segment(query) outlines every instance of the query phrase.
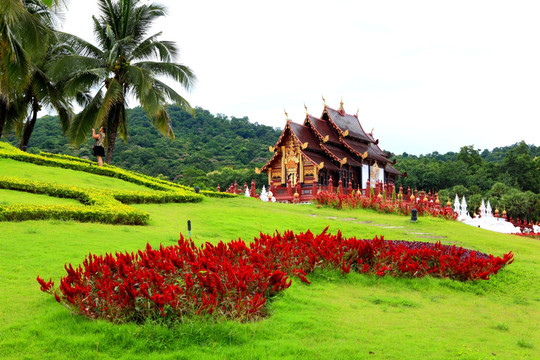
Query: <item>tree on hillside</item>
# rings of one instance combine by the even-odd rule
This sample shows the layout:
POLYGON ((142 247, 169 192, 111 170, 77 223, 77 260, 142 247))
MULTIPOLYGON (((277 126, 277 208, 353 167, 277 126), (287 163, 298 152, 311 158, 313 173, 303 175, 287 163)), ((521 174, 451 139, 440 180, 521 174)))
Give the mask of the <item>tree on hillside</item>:
POLYGON ((457 155, 457 160, 462 161, 467 165, 469 169, 483 165, 482 164, 482 158, 480 155, 480 150, 474 149, 474 145, 460 147, 460 151, 457 155))
MULTIPOLYGON (((72 107, 62 91, 62 84, 53 82, 47 74, 45 67, 51 56, 46 56, 40 63, 32 65, 32 75, 24 92, 18 97, 17 104, 17 111, 20 115, 16 124, 17 132, 21 135, 20 149, 26 151, 32 133, 37 120, 37 116, 38 112, 44 105, 53 107, 57 111, 60 122, 62 133, 64 133, 68 130, 73 114, 72 107), (25 115, 28 115, 24 121, 25 115)), ((54 48, 50 46, 49 51, 54 53, 54 48)))
POLYGON ((511 176, 515 181, 517 186, 524 191, 531 191, 536 193, 540 193, 540 169, 537 168, 530 155, 528 145, 522 141, 519 145, 509 150, 503 160, 503 170, 511 176))
POLYGON ((45 24, 41 15, 45 12, 41 10, 47 9, 42 2, 35 0, 1 0, 0 5, 0 132, 1 137, 7 120, 17 119, 17 106, 15 97, 23 92, 27 85, 31 75, 32 60, 38 58, 44 54, 48 43, 47 39, 50 34, 50 30, 45 24), (31 13, 28 9, 37 10, 31 13))
POLYGON ((66 35, 66 41, 78 55, 63 56, 54 66, 53 75, 57 78, 66 79, 66 90, 71 96, 82 89, 96 88, 93 98, 83 102, 84 109, 74 118, 70 131, 71 139, 77 144, 81 143, 87 138, 92 127, 97 128, 103 125, 107 128, 107 162, 111 163, 117 134, 127 141, 127 132, 126 99, 128 95, 134 96, 144 110, 151 121, 162 134, 174 138, 170 120, 167 110, 167 101, 171 101, 186 109, 191 109, 189 103, 173 89, 157 78, 163 76, 171 78, 189 90, 196 78, 187 66, 173 62, 177 54, 177 47, 171 42, 158 40, 160 32, 147 36, 150 27, 156 20, 165 15, 165 8, 159 5, 144 3, 138 0, 98 0, 100 18, 93 17, 95 36, 98 42, 97 46, 71 35, 66 35))

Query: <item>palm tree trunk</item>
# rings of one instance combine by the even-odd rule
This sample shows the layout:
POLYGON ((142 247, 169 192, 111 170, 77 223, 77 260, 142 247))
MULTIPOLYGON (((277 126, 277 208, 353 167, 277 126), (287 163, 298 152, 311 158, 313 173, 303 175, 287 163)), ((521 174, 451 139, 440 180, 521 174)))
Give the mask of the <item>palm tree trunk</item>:
POLYGON ((20 150, 25 151, 27 151, 28 144, 34 128, 37 119, 37 115, 39 110, 39 104, 36 99, 35 96, 32 101, 32 118, 26 122, 24 128, 22 137, 20 145, 20 150))
POLYGON ((111 128, 106 130, 109 136, 108 141, 108 142, 106 158, 106 163, 108 164, 112 164, 112 160, 114 147, 117 135, 117 132, 119 124, 120 110, 118 106, 117 105, 114 109, 115 113, 111 128))

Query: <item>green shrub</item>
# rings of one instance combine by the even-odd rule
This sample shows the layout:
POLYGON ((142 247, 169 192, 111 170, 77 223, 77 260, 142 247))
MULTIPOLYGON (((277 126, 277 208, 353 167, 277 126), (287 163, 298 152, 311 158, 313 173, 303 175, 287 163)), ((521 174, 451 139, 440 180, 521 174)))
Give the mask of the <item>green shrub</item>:
POLYGON ((112 196, 110 191, 95 192, 70 186, 40 182, 8 177, 0 177, 0 188, 27 192, 63 198, 71 198, 79 201, 82 205, 30 205, 24 204, 4 205, 0 206, 0 221, 17 221, 50 219, 73 220, 84 222, 98 222, 114 224, 141 225, 148 223, 149 214, 121 203, 112 196))

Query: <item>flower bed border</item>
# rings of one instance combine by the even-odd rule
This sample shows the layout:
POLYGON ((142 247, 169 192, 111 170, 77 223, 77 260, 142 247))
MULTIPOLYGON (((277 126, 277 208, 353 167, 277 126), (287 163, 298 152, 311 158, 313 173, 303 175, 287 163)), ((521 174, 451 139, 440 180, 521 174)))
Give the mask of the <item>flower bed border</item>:
POLYGON ((177 245, 154 249, 149 245, 135 253, 121 253, 89 256, 76 269, 70 264, 65 265, 67 275, 61 278, 59 292, 55 290, 53 281, 46 282, 38 276, 37 280, 41 286, 41 290, 55 296, 56 300, 76 312, 90 318, 99 318, 115 322, 144 322, 149 318, 159 321, 180 321, 184 318, 202 315, 239 320, 253 320, 267 315, 265 305, 268 300, 291 285, 289 277, 294 276, 309 285, 307 275, 317 269, 339 269, 343 275, 352 271, 383 276, 417 277, 430 276, 464 281, 485 280, 513 261, 513 252, 505 253, 502 258, 459 247, 437 243, 386 241, 381 237, 370 240, 344 239, 339 231, 336 235, 326 234, 327 229, 315 236, 309 231, 295 235, 292 231, 271 234, 261 234, 250 245, 239 239, 226 243, 220 242, 216 245, 206 243, 199 247, 181 235, 177 245))

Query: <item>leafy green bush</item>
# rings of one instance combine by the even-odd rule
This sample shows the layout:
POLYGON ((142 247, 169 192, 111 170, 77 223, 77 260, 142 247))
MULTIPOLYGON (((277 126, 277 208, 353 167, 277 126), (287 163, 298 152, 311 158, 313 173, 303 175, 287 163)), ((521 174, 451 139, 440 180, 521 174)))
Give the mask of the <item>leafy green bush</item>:
POLYGON ((202 194, 209 197, 222 198, 229 198, 236 197, 237 195, 224 192, 217 192, 205 190, 201 190, 200 193, 201 194, 202 194))

